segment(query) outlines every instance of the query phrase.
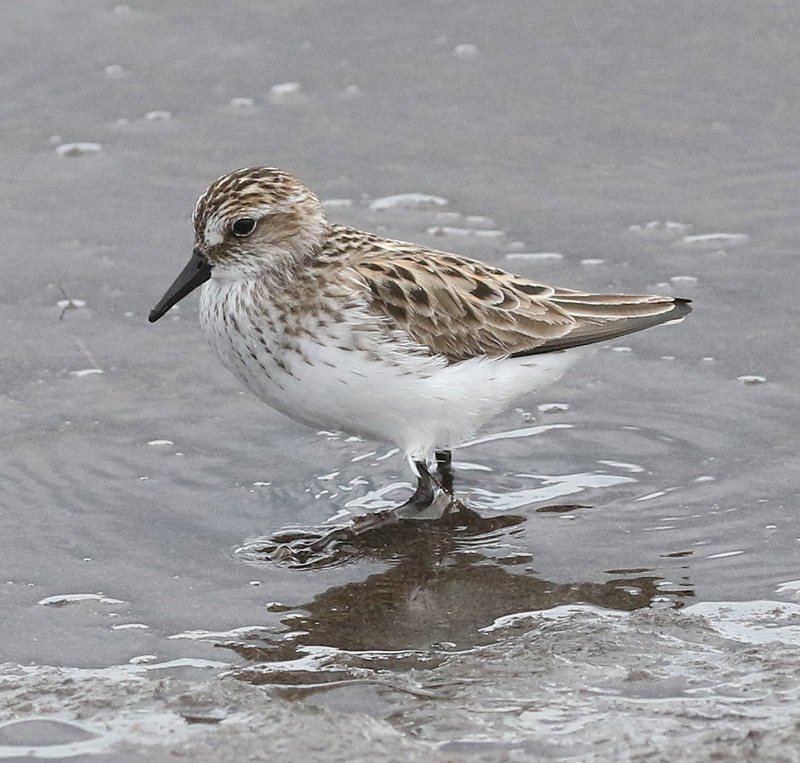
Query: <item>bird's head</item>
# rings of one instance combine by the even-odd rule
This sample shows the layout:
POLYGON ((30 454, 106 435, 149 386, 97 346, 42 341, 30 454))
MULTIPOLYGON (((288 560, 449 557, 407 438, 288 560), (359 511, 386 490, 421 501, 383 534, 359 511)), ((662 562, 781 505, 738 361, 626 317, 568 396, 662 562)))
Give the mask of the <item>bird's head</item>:
POLYGON ((156 321, 180 300, 211 277, 227 280, 237 280, 256 276, 266 271, 279 272, 298 267, 318 250, 327 231, 328 225, 322 206, 316 196, 294 176, 276 169, 259 167, 238 170, 218 179, 199 198, 194 212, 195 244, 190 261, 149 316, 150 323, 156 321))

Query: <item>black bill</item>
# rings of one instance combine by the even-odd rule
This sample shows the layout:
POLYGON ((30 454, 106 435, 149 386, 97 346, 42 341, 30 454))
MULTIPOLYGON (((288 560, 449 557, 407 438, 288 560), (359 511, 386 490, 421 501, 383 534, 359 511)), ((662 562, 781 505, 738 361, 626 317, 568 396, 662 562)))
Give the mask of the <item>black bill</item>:
POLYGON ((212 267, 198 249, 194 249, 190 260, 149 315, 148 319, 151 323, 156 321, 160 318, 174 305, 198 287, 208 280, 211 276, 212 267))

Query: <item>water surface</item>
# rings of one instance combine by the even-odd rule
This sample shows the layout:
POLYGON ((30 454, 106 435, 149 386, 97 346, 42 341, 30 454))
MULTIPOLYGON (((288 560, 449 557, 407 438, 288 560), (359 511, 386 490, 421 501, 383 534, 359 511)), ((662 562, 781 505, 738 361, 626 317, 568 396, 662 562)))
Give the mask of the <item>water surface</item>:
POLYGON ((706 761, 722 750, 735 761, 796 746, 798 551, 798 364, 791 333, 797 319, 797 132, 798 10, 791 2, 541 3, 413 0, 378 6, 364 1, 172 4, 33 1, 7 9, 0 34, 2 270, 0 568, 2 572, 0 757, 53 754, 168 759, 178 748, 196 760, 240 760, 268 745, 314 760, 638 759, 647 754, 706 761), (591 290, 652 291, 691 297, 696 310, 684 323, 629 336, 599 350, 558 383, 497 418, 476 442, 456 451, 459 485, 474 512, 459 519, 377 535, 328 564, 298 570, 260 554, 265 538, 286 527, 311 527, 402 498, 410 488, 407 467, 390 446, 302 428, 247 396, 203 345, 193 296, 153 327, 145 316, 189 256, 193 202, 210 181, 232 169, 256 163, 293 170, 319 193, 334 221, 481 258, 543 282, 591 290), (374 204, 399 193, 431 194, 448 201, 435 209, 374 204))

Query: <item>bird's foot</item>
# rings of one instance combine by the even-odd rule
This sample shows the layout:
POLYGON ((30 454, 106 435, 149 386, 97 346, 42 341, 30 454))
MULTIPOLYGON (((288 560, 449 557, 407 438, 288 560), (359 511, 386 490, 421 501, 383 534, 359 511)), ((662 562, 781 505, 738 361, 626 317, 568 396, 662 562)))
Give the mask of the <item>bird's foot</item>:
POLYGON ((356 516, 352 519, 351 524, 354 535, 396 524, 404 520, 421 521, 438 519, 464 507, 458 498, 438 490, 428 502, 420 503, 413 498, 399 506, 389 509, 384 509, 356 516))
POLYGON ((419 521, 434 521, 458 512, 466 508, 461 500, 438 490, 431 503, 421 509, 411 500, 395 508, 378 510, 355 516, 347 524, 326 528, 288 528, 275 533, 266 541, 260 541, 240 551, 248 555, 255 553, 260 559, 266 557, 274 562, 292 567, 311 567, 328 566, 352 557, 354 547, 363 536, 403 523, 413 524, 419 521))
POLYGON ((406 520, 436 520, 465 508, 463 503, 452 494, 452 473, 449 452, 436 452, 437 478, 433 476, 424 462, 415 462, 418 478, 415 492, 406 502, 394 508, 380 510, 356 516, 347 524, 319 530, 287 529, 273 535, 267 544, 261 546, 260 552, 276 562, 287 563, 291 566, 317 566, 334 562, 348 546, 365 533, 381 530, 406 520))

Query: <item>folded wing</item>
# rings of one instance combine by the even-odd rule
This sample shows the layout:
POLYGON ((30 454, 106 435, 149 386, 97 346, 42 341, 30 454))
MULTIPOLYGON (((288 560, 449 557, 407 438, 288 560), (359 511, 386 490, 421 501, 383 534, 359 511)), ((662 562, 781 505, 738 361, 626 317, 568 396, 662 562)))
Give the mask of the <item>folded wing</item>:
POLYGON ((395 242, 375 238, 376 244, 368 256, 349 263, 354 276, 363 284, 371 311, 383 316, 418 342, 454 362, 478 356, 520 356, 556 351, 610 339, 668 322, 680 320, 692 310, 687 300, 651 295, 594 294, 546 286, 477 261, 395 242))

